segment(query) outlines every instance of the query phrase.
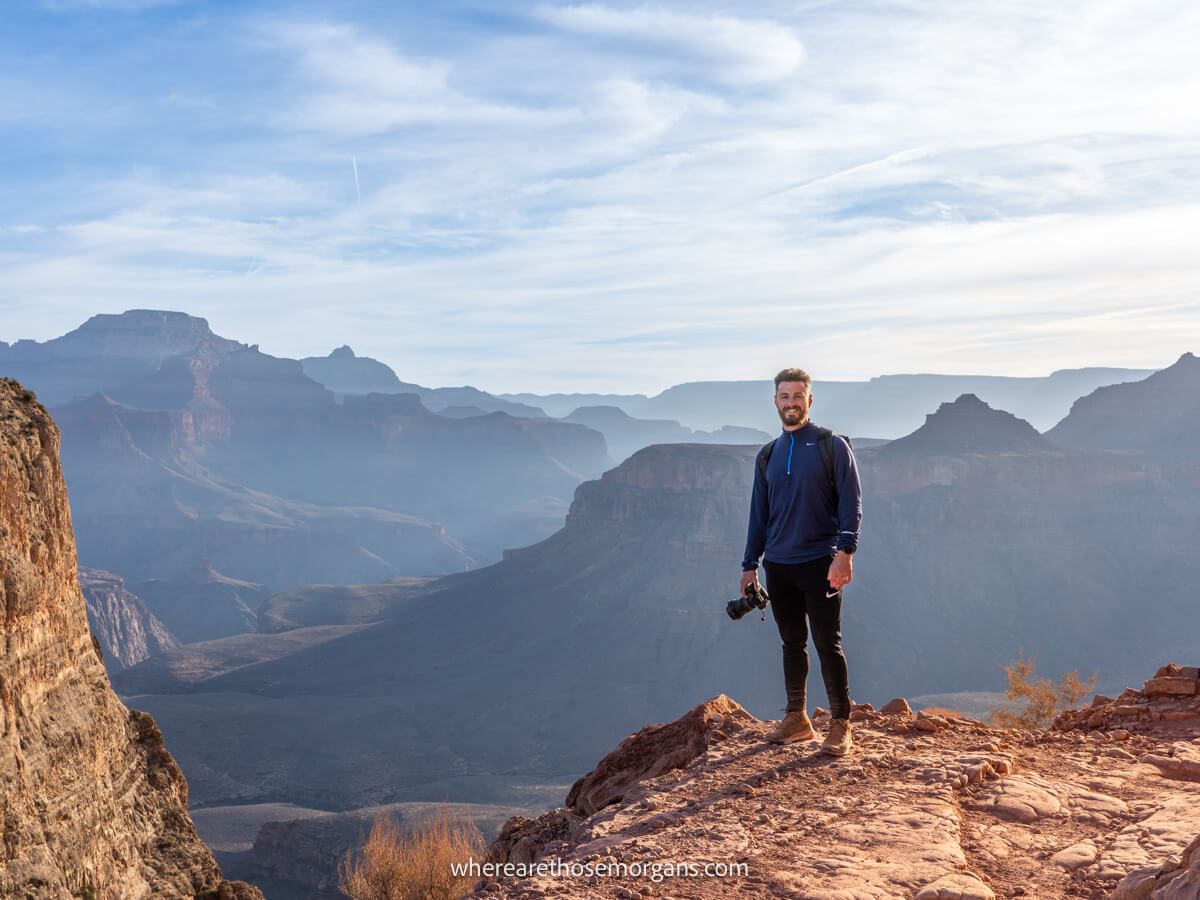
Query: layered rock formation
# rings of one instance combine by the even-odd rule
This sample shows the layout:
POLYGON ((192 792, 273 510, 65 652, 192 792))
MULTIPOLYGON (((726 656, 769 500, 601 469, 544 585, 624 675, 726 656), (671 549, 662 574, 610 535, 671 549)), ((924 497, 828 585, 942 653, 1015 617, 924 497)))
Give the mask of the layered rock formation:
POLYGON ((103 391, 154 371, 170 357, 199 353, 218 354, 245 349, 246 345, 214 335, 206 320, 179 312, 156 310, 130 310, 120 314, 102 314, 93 316, 72 332, 49 341, 18 340, 10 346, 0 341, 0 375, 12 377, 38 392, 41 402, 50 407, 79 400, 97 391, 103 391))
POLYGON ((0 598, 4 612, 0 665, 0 800, 0 896, 15 897, 78 898, 262 898, 257 889, 224 881, 212 855, 197 836, 187 812, 187 785, 150 715, 124 708, 110 688, 95 641, 88 630, 85 606, 79 587, 70 512, 60 466, 58 430, 42 406, 16 382, 0 379, 0 598))
POLYGON ((118 576, 103 570, 80 568, 79 581, 86 604, 89 625, 100 644, 109 674, 138 663, 178 645, 179 641, 162 622, 147 608, 136 594, 126 588, 124 580, 118 576))
MULTIPOLYGON (((136 310, 121 315, 94 317, 75 332, 53 341, 0 344, 0 375, 19 375, 52 402, 64 436, 64 464, 75 507, 79 551, 86 564, 119 573, 132 582, 165 577, 205 556, 230 577, 266 585, 274 591, 314 582, 353 583, 458 571, 499 558, 504 549, 542 539, 558 527, 576 484, 599 473, 610 463, 601 434, 579 425, 550 420, 544 414, 471 388, 420 389, 413 393, 341 397, 306 375, 301 361, 278 358, 213 334, 204 320, 177 313, 136 310), (464 420, 438 416, 420 402, 424 397, 437 406, 467 403, 497 412, 464 420)), ((363 363, 346 348, 332 364, 363 363)))
MULTIPOLYGON (((1087 709, 1064 716, 1057 731, 996 730, 969 718, 912 715, 899 700, 888 714, 860 705, 853 714, 857 747, 844 759, 822 756, 816 743, 776 746, 763 741, 767 727, 727 697, 716 697, 669 726, 653 726, 631 736, 572 788, 565 805, 535 818, 510 819, 490 851, 492 863, 543 864, 542 875, 489 877, 476 890, 479 897, 782 897, 811 899, 911 897, 918 900, 1097 897, 1196 900, 1200 895, 1200 783, 1183 778, 1159 760, 1200 754, 1200 699, 1179 689, 1163 695, 1161 717, 1147 716, 1125 728, 1086 725, 1087 709), (688 865, 717 874, 713 877, 688 877, 679 870, 688 865), (570 866, 578 867, 570 878, 549 873, 570 866)), ((818 731, 829 724, 827 714, 817 715, 818 731)))
POLYGON ((1068 415, 1045 435, 1062 446, 1092 449, 1139 451, 1158 456, 1196 456, 1200 438, 1200 358, 1186 352, 1171 366, 1153 374, 1141 381, 1100 387, 1075 401, 1068 415))

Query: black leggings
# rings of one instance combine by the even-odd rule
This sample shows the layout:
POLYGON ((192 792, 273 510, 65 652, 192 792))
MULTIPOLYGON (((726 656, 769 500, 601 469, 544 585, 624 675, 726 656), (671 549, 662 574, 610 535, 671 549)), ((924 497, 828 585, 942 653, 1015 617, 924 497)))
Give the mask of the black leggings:
POLYGON ((764 563, 771 608, 783 642, 783 662, 788 712, 806 709, 806 685, 809 666, 807 651, 808 629, 806 619, 811 623, 813 640, 818 654, 831 712, 832 718, 848 718, 850 711, 847 664, 841 643, 840 619, 842 591, 833 592, 827 579, 832 556, 800 564, 764 563))

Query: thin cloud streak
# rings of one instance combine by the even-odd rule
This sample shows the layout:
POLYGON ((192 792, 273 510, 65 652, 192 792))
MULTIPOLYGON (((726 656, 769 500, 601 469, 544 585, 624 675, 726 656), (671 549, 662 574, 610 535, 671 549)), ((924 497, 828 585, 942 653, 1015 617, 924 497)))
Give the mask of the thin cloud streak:
POLYGON ((735 83, 771 82, 786 78, 796 72, 806 58, 804 45, 791 29, 774 22, 758 21, 731 16, 682 13, 660 8, 619 9, 598 3, 569 6, 542 6, 536 13, 543 21, 569 32, 629 41, 642 48, 677 52, 712 66, 714 78, 735 83))

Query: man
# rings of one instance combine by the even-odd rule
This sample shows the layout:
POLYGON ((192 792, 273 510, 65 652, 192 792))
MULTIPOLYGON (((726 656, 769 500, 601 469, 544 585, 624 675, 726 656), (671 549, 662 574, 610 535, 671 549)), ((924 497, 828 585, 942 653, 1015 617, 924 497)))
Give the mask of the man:
POLYGON ((840 619, 843 587, 851 582, 861 519, 861 491, 856 463, 849 442, 814 425, 808 418, 812 406, 811 377, 801 369, 785 369, 775 376, 775 405, 782 423, 782 434, 760 452, 756 467, 740 590, 743 594, 751 584, 758 584, 758 561, 763 556, 771 609, 783 642, 783 661, 787 703, 785 719, 766 737, 777 744, 812 739, 816 736, 806 710, 808 623, 811 627, 833 719, 822 750, 843 757, 852 747, 847 664, 842 648, 840 619))

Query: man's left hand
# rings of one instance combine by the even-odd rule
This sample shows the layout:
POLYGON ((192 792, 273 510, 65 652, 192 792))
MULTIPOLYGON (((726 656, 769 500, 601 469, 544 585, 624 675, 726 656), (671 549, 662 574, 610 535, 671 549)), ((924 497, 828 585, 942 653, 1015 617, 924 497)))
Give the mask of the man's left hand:
POLYGON ((839 590, 852 581, 853 574, 852 569, 852 555, 838 550, 831 564, 828 573, 828 582, 833 590, 839 590))

